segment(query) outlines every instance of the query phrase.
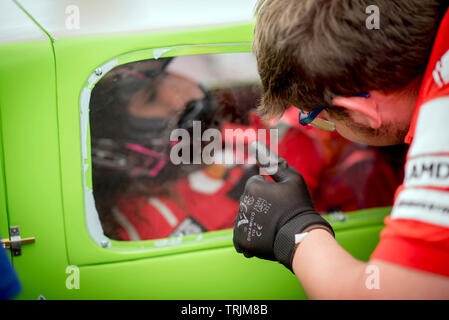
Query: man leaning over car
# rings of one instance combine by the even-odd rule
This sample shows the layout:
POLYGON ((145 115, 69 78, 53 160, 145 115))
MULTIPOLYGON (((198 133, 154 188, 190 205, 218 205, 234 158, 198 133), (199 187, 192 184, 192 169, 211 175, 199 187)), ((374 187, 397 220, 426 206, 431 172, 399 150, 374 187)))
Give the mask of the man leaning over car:
MULTIPOLYGON (((381 241, 367 263, 356 260, 335 242, 333 228, 317 214, 301 174, 279 157, 277 172, 271 172, 274 183, 266 181, 262 176, 253 176, 246 185, 234 226, 234 245, 237 251, 247 256, 279 261, 294 272, 310 298, 327 299, 449 299, 449 131, 447 121, 449 114, 449 13, 445 14, 448 6, 443 0, 262 0, 257 7, 254 47, 263 88, 263 96, 260 113, 271 116, 282 114, 286 108, 292 105, 309 112, 320 110, 323 118, 334 123, 339 133, 350 140, 377 146, 395 145, 405 142, 410 144, 403 185, 397 190, 394 207, 381 234, 381 241), (380 25, 378 29, 366 28, 366 8, 371 5, 379 7, 380 25), (242 219, 263 203, 266 212, 253 214, 254 222, 261 231, 254 236, 242 219), (375 287, 367 285, 368 270, 378 270, 379 282, 375 287)), ((297 146, 298 156, 307 151, 297 146)), ((312 120, 317 112, 306 114, 312 120)))

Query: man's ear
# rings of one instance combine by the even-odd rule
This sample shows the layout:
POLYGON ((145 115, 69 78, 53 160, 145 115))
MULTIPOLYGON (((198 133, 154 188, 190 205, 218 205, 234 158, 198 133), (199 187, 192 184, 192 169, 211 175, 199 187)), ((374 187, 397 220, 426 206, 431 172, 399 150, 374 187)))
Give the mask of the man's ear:
POLYGON ((356 122, 370 127, 374 129, 380 128, 382 121, 380 116, 379 111, 378 105, 376 101, 373 97, 366 98, 362 97, 335 97, 333 101, 334 106, 342 107, 350 111, 349 114, 352 119, 356 122))

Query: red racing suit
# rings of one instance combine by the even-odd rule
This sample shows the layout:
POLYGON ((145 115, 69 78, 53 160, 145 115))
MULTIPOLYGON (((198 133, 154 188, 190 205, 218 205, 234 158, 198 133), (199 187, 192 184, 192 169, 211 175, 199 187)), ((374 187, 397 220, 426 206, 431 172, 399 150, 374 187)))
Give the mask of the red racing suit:
MULTIPOLYGON (((233 227, 236 214, 238 210, 240 196, 243 192, 246 181, 251 176, 259 173, 258 165, 228 165, 214 164, 200 169, 171 182, 167 182, 170 192, 146 197, 142 196, 119 198, 113 210, 112 214, 118 225, 117 233, 122 240, 138 240, 153 239, 192 234, 229 228, 233 227)), ((287 124, 278 146, 280 155, 291 161, 296 168, 301 171, 313 190, 317 189, 320 174, 323 170, 324 162, 323 148, 317 139, 306 132, 304 128, 296 128, 287 124), (299 144, 308 150, 307 156, 292 158, 293 154, 288 152, 299 144)), ((252 114, 249 126, 237 125, 228 122, 223 125, 222 132, 228 129, 240 129, 244 133, 244 129, 267 129, 260 118, 252 114)), ((232 156, 236 159, 243 159, 242 162, 247 163, 247 152, 243 155, 237 154, 237 150, 231 150, 232 156)), ((224 144, 230 144, 235 146, 237 137, 231 136, 232 141, 225 141, 227 135, 223 134, 224 144)), ((244 142, 247 151, 251 138, 245 137, 244 142)), ((267 143, 271 140, 267 136, 267 143)))
POLYGON ((396 264, 406 267, 449 277, 449 123, 449 11, 443 19, 436 37, 426 72, 423 81, 409 133, 406 138, 406 142, 411 144, 407 157, 404 183, 397 189, 395 202, 391 215, 385 219, 386 227, 381 233, 381 240, 371 258, 396 264))
MULTIPOLYGON (((401 182, 403 175, 382 158, 376 150, 352 143, 335 134, 300 126, 297 122, 299 111, 295 108, 289 110, 284 118, 276 126, 278 133, 278 153, 291 165, 302 173, 316 204, 316 209, 320 212, 357 210, 362 208, 393 205, 393 192, 401 182)), ((242 165, 229 166, 213 164, 166 184, 170 192, 148 196, 123 197, 118 200, 112 214, 118 225, 117 232, 121 240, 139 240, 163 238, 174 236, 195 234, 207 231, 219 230, 233 227, 239 203, 239 199, 244 190, 246 180, 251 176, 259 173, 258 166, 242 165)), ((249 126, 245 126, 228 123, 223 126, 222 131, 229 129, 266 129, 265 124, 254 114, 250 114, 249 126)), ((249 138, 243 142, 250 144, 249 138)), ((403 163, 396 167, 403 167, 403 163)))

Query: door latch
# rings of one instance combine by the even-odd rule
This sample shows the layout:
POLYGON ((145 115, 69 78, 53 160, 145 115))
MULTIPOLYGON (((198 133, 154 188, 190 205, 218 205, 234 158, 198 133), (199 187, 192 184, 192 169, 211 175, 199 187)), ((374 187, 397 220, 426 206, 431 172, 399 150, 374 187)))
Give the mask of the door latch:
POLYGON ((17 226, 12 226, 14 227, 10 227, 10 239, 1 239, 1 243, 4 249, 5 248, 10 248, 13 256, 20 256, 22 253, 22 245, 27 244, 31 244, 35 242, 35 238, 34 237, 24 238, 22 239, 20 235, 20 228, 17 226))

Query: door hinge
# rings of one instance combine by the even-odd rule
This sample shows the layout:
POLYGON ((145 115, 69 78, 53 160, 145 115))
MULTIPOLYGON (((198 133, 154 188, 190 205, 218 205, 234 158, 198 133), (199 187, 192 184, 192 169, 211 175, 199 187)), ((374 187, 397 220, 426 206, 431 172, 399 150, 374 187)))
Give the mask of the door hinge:
POLYGON ((12 226, 14 227, 10 227, 10 239, 1 239, 1 243, 4 249, 5 248, 10 248, 13 256, 20 256, 22 253, 22 245, 27 244, 31 244, 35 242, 35 238, 34 237, 24 238, 22 239, 20 235, 20 228, 17 226, 12 226))

